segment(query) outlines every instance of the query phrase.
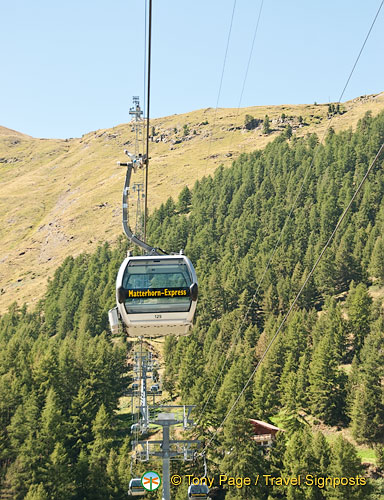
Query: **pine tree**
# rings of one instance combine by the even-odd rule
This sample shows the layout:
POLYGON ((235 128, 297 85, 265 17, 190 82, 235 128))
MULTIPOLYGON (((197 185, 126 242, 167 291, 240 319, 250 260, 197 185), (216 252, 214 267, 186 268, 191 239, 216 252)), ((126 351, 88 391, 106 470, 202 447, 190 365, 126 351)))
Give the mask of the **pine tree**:
POLYGON ((178 377, 179 383, 179 390, 182 397, 183 401, 188 401, 190 396, 191 391, 194 384, 195 384, 197 375, 202 372, 204 366, 203 361, 196 356, 196 353, 200 352, 201 348, 197 342, 191 339, 184 355, 182 361, 180 365, 178 377), (191 366, 195 367, 191 372, 191 366))
POLYGON ((76 490, 76 498, 87 499, 89 490, 89 474, 90 476, 89 467, 89 460, 86 449, 82 449, 79 454, 78 458, 75 464, 74 471, 76 490))
POLYGON ((57 442, 54 449, 49 458, 49 464, 47 472, 47 477, 44 483, 50 495, 50 498, 54 498, 56 500, 66 500, 72 496, 75 490, 74 480, 71 476, 71 466, 68 455, 63 444, 57 442))
POLYGON ((26 496, 25 495, 25 500, 49 500, 50 497, 49 497, 47 492, 42 483, 38 483, 40 484, 35 484, 31 485, 26 496))
POLYGON ((268 135, 269 134, 271 133, 270 123, 270 119, 269 118, 266 114, 263 123, 263 133, 268 135))
POLYGON ((64 439, 66 432, 66 426, 64 422, 57 397, 53 389, 50 389, 47 396, 45 405, 41 414, 41 426, 39 436, 40 445, 43 450, 44 455, 47 456, 54 451, 56 444, 64 439))
POLYGON ((311 413, 322 420, 327 424, 331 425, 339 422, 343 420, 345 411, 344 404, 345 378, 341 372, 339 372, 337 364, 337 356, 335 352, 335 346, 331 335, 327 334, 321 339, 315 349, 310 366, 309 377, 310 386, 309 393, 311 413))
POLYGON ((292 136, 293 133, 292 126, 289 124, 288 123, 285 129, 284 134, 285 138, 287 138, 289 140, 292 136))
POLYGON ((92 432, 94 437, 94 441, 89 446, 91 454, 91 459, 96 459, 103 463, 107 462, 110 450, 113 443, 113 418, 108 414, 104 405, 101 405, 98 411, 92 426, 92 432))
POLYGON ((45 461, 39 448, 39 442, 35 435, 29 434, 25 440, 17 451, 17 455, 15 459, 8 468, 6 477, 6 481, 10 486, 10 491, 12 491, 17 499, 23 499, 31 485, 44 482, 46 469, 45 461))
POLYGON ((94 403, 88 389, 83 384, 79 390, 77 395, 73 400, 70 411, 69 436, 72 452, 76 456, 92 439, 91 426, 92 418, 95 412, 94 403))
POLYGON ((382 386, 382 378, 384 374, 383 338, 380 328, 377 332, 373 332, 367 337, 363 348, 361 352, 361 363, 358 369, 355 381, 355 386, 351 386, 353 398, 350 411, 352 432, 354 437, 360 442, 366 442, 371 443, 383 439, 384 435, 384 390, 382 386))
POLYGON ((377 239, 373 250, 369 267, 371 272, 373 276, 379 278, 380 282, 384 282, 384 240, 380 235, 377 239))
POLYGON ((181 213, 187 213, 190 211, 192 199, 192 195, 190 190, 189 190, 188 186, 185 186, 180 193, 178 200, 177 206, 177 210, 181 213))
POLYGON ((235 401, 245 382, 248 371, 245 368, 244 360, 238 360, 237 362, 233 362, 225 376, 221 386, 217 393, 215 404, 215 415, 217 419, 223 418, 226 412, 232 405, 235 401))
POLYGON ((7 429, 12 447, 16 450, 20 449, 29 436, 36 436, 37 429, 39 428, 39 410, 34 392, 32 393, 24 400, 23 404, 18 406, 11 420, 11 422, 7 429))
POLYGON ((112 434, 113 426, 111 415, 108 415, 103 404, 97 414, 92 426, 92 431, 94 438, 93 442, 89 446, 90 453, 89 456, 89 463, 91 490, 94 491, 94 496, 95 500, 102 500, 108 496, 111 487, 109 477, 107 471, 107 466, 109 461, 109 457, 113 442, 112 434))
MULTIPOLYGON (((338 436, 334 442, 331 449, 331 454, 330 475, 339 478, 351 478, 362 477, 362 468, 360 460, 353 445, 340 436, 338 436)), ((369 491, 369 487, 360 485, 348 485, 339 485, 337 488, 329 487, 327 493, 327 498, 334 500, 349 498, 347 500, 356 500, 366 498, 369 491)))
POLYGON ((309 498, 315 500, 326 498, 324 492, 316 486, 303 484, 303 479, 310 475, 327 475, 328 471, 329 452, 329 448, 324 438, 318 436, 314 439, 308 427, 305 427, 293 433, 287 442, 284 457, 284 476, 298 477, 302 478, 301 485, 290 485, 287 489, 287 498, 292 500, 309 498))
POLYGON ((132 446, 129 438, 125 438, 123 443, 119 450, 118 461, 118 469, 119 481, 123 490, 127 492, 128 488, 130 479, 130 469, 132 457, 130 456, 131 452, 132 446))
MULTIPOLYGON (((254 477, 256 471, 260 471, 265 470, 266 466, 261 449, 252 438, 253 433, 251 424, 248 417, 247 406, 243 398, 237 405, 232 413, 229 415, 224 427, 224 433, 222 446, 225 451, 224 456, 221 462, 221 467, 227 476, 238 477, 254 477)), ((257 500, 265 497, 267 491, 265 485, 260 484, 256 489, 254 483, 236 490, 235 497, 231 491, 231 497, 238 499, 257 500)), ((235 488, 229 486, 227 487, 235 490, 235 488)))
POLYGON ((297 368, 294 355, 291 351, 287 358, 280 380, 280 392, 282 396, 281 401, 282 405, 291 410, 295 410, 297 408, 296 404, 297 398, 296 400, 297 390, 296 386, 297 380, 297 368))
POLYGON ((352 282, 346 305, 348 313, 350 330, 354 338, 353 345, 354 343, 354 351, 358 356, 365 339, 370 330, 371 312, 372 300, 368 293, 367 288, 363 283, 360 283, 355 287, 353 282, 352 282))
POLYGON ((329 335, 334 346, 334 354, 338 362, 342 361, 346 355, 348 330, 346 322, 342 316, 342 311, 340 305, 332 298, 328 298, 325 303, 324 310, 325 308, 324 314, 317 320, 313 333, 314 341, 315 345, 322 338, 327 335, 329 335))
POLYGON ((79 310, 79 314, 80 318, 79 323, 79 327, 80 331, 88 332, 93 336, 102 333, 101 326, 101 312, 98 298, 94 292, 94 285, 92 285, 92 279, 86 289, 79 310))
POLYGON ((306 350, 302 355, 299 360, 299 365, 297 373, 296 382, 296 408, 308 409, 308 391, 309 383, 308 376, 310 360, 309 359, 309 355, 306 350))
POLYGON ((341 292, 346 290, 352 280, 360 280, 361 276, 361 272, 359 264, 356 261, 353 254, 353 232, 351 228, 349 228, 342 237, 337 249, 335 256, 335 292, 341 292))

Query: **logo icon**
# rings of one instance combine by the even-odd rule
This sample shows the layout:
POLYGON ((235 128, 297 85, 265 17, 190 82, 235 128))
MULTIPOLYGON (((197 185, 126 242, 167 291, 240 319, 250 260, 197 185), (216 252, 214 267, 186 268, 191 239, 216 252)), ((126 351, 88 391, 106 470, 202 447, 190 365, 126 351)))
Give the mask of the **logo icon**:
POLYGON ((144 473, 141 479, 142 486, 148 491, 154 491, 160 487, 161 483, 161 478, 159 474, 153 471, 149 471, 144 473))

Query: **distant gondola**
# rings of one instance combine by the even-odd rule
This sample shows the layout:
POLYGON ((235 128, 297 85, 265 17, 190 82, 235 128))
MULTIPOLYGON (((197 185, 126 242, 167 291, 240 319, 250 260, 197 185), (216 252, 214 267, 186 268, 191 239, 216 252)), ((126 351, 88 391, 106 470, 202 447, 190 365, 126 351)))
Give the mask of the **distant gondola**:
POLYGON ((188 499, 207 499, 207 496, 209 492, 208 486, 204 484, 200 484, 198 485, 190 485, 188 489, 188 499))
POLYGON ((196 307, 198 287, 196 274, 191 262, 185 255, 176 255, 127 257, 122 264, 118 273, 116 284, 116 293, 117 307, 129 337, 152 337, 170 335, 186 335, 192 325, 196 307))
POLYGON ((128 495, 133 496, 142 496, 146 495, 146 491, 144 487, 142 486, 141 479, 139 478, 135 478, 131 479, 129 484, 128 495))

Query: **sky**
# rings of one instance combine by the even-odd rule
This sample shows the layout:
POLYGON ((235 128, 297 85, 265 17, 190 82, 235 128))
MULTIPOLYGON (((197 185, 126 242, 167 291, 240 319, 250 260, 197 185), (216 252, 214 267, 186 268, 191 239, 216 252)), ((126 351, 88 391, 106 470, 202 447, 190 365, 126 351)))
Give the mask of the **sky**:
MULTIPOLYGON (((382 0, 323 0, 319 2, 304 0, 264 0, 251 59, 251 48, 262 0, 153 0, 152 65, 150 117, 167 116, 209 107, 225 107, 334 102, 338 100, 382 0), (234 4, 235 8, 225 67, 224 60, 234 4)), ((15 0, 0 0, 1 23, 0 38, 0 125, 37 137, 52 138, 79 137, 86 133, 128 122, 132 96, 137 94, 143 102, 144 82, 145 0, 15 0)), ((366 94, 384 92, 384 11, 383 7, 344 95, 342 101, 366 94)))

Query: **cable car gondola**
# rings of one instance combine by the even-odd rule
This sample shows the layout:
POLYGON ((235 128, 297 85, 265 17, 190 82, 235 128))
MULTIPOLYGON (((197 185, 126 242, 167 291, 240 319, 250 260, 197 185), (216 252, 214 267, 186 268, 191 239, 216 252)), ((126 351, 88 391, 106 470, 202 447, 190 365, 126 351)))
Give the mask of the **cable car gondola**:
POLYGON ((142 496, 146 495, 146 491, 144 487, 142 485, 141 478, 134 478, 130 480, 129 484, 128 495, 133 496, 142 496))
MULTIPOLYGON (((198 289, 196 273, 190 260, 182 254, 159 255, 159 249, 153 247, 145 242, 145 224, 148 210, 144 209, 144 239, 142 240, 132 232, 128 222, 130 182, 133 171, 145 168, 148 176, 148 140, 146 155, 124 152, 131 158, 129 162, 117 162, 121 166, 127 167, 122 201, 123 229, 129 240, 145 252, 146 256, 128 256, 123 262, 118 273, 116 284, 116 296, 117 306, 109 311, 108 315, 112 334, 120 334, 119 324, 121 320, 129 337, 156 337, 170 335, 186 335, 192 325, 196 307, 198 289)), ((137 119, 142 115, 139 106, 134 113, 137 119)), ((144 197, 146 203, 147 198, 146 193, 144 197)))
POLYGON ((198 287, 196 273, 190 260, 186 256, 181 255, 128 256, 121 265, 116 282, 116 298, 118 311, 129 336, 136 337, 154 337, 172 334, 177 335, 186 335, 191 327, 196 307, 198 287))
POLYGON ((207 496, 209 492, 207 485, 203 484, 193 485, 193 484, 189 486, 188 491, 188 499, 207 499, 207 496))

